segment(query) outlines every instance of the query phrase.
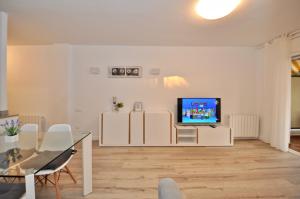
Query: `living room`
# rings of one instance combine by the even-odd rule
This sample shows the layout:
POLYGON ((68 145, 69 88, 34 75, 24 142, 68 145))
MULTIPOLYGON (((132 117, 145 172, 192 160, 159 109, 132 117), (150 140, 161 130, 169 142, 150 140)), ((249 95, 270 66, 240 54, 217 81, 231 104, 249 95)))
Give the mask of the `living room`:
MULTIPOLYGON (((300 75, 298 65, 292 68, 292 62, 300 63, 299 0, 264 0, 230 0, 237 3, 228 13, 219 16, 209 15, 209 8, 214 12, 226 7, 223 0, 214 0, 211 7, 204 8, 206 0, 150 0, 87 0, 43 1, 31 0, 24 2, 17 0, 4 1, 0 2, 1 75, 0 110, 3 118, 18 118, 22 124, 31 123, 38 125, 38 143, 45 138, 44 133, 54 124, 68 124, 74 132, 88 132, 87 137, 78 138, 75 148, 77 152, 68 164, 77 182, 76 185, 69 176, 62 174, 55 192, 52 185, 43 182, 37 183, 28 198, 157 198, 158 192, 164 195, 164 180, 172 180, 167 182, 167 194, 158 198, 175 198, 174 193, 179 193, 188 198, 296 198, 300 197, 299 167, 300 159, 299 152, 289 149, 291 131, 295 131, 291 125, 291 114, 297 114, 299 110, 292 110, 292 77, 300 75), (201 112, 214 99, 217 105, 213 109, 216 120, 211 123, 202 118, 185 124, 181 119, 185 116, 196 115, 201 112), (183 104, 191 98, 195 107, 188 113, 183 104), (83 140, 84 147, 77 144, 84 139, 93 139, 92 148, 83 140), (84 149, 89 153, 86 157, 81 154, 84 149), (180 132, 183 140, 192 141, 180 143, 180 132)), ((41 180, 33 174, 34 181, 41 180)), ((29 187, 25 186, 27 195, 29 187)), ((9 174, 3 175, 6 180, 9 174)))

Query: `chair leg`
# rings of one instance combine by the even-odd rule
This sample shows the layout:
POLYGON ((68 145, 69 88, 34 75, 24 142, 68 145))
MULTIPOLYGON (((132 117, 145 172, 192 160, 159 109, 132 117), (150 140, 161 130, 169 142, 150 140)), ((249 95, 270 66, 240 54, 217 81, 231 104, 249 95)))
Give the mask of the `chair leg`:
POLYGON ((72 174, 70 170, 66 165, 65 168, 67 172, 70 176, 72 179, 75 185, 77 182, 72 174))
POLYGON ((59 181, 62 170, 60 170, 58 176, 58 181, 59 181))
POLYGON ((43 182, 40 178, 40 176, 36 176, 37 181, 43 186, 44 183, 43 182))
POLYGON ((58 177, 56 171, 54 174, 55 192, 56 190, 56 199, 61 199, 61 197, 59 188, 58 184, 59 186, 58 181, 58 177))
POLYGON ((3 177, 3 180, 6 182, 4 183, 8 183, 8 181, 6 177, 3 177))
POLYGON ((47 185, 48 177, 48 175, 46 175, 44 179, 45 181, 45 185, 47 185))

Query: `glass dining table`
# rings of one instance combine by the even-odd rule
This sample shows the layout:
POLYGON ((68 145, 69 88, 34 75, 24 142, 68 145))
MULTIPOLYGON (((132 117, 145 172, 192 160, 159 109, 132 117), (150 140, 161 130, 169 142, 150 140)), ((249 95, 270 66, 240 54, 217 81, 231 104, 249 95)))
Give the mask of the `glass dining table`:
MULTIPOLYGON (((82 161, 83 183, 83 196, 87 195, 92 192, 92 135, 88 132, 72 132, 71 139, 67 139, 67 136, 70 136, 70 133, 60 132, 54 132, 42 134, 41 138, 38 138, 37 134, 33 132, 20 132, 19 135, 18 141, 13 142, 9 142, 6 140, 4 135, 0 135, 0 178, 6 179, 19 178, 25 177, 25 195, 26 199, 35 199, 35 175, 41 170, 61 157, 76 145, 82 143, 82 161), (47 147, 43 147, 43 142, 47 141, 47 147)), ((2 185, 0 182, 0 189, 2 185)))

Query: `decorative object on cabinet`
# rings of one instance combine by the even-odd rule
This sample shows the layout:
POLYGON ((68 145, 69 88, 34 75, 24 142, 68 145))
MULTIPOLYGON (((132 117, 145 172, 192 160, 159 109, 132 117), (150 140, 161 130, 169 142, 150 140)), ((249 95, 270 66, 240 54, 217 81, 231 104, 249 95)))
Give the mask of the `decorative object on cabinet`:
POLYGON ((20 129, 19 120, 13 121, 15 120, 9 120, 11 121, 6 120, 4 124, 2 125, 4 129, 5 137, 5 141, 8 142, 14 142, 18 141, 18 134, 20 131, 20 129))
POLYGON ((133 111, 135 112, 139 112, 143 111, 143 103, 141 102, 135 102, 134 105, 133 111))
POLYGON ((124 107, 124 103, 123 102, 119 102, 117 101, 117 97, 114 96, 113 99, 113 111, 119 111, 119 109, 124 107))
POLYGON ((124 104, 122 102, 118 102, 115 106, 115 110, 118 111, 119 111, 119 109, 124 107, 124 104))

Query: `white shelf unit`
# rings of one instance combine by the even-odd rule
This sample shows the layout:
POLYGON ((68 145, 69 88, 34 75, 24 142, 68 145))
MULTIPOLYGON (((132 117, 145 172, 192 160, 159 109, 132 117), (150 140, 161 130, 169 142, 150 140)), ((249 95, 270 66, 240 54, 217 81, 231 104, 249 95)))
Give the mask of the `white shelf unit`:
POLYGON ((225 126, 217 126, 213 128, 209 126, 181 126, 175 125, 176 133, 176 145, 181 146, 233 146, 233 135, 230 128, 225 126))
POLYGON ((172 115, 169 111, 152 112, 147 111, 143 112, 105 112, 100 114, 99 125, 99 146, 171 146, 172 144, 173 131, 172 124, 172 115))
POLYGON ((191 126, 176 126, 176 144, 196 144, 194 145, 198 144, 198 128, 191 126))
POLYGON ((146 112, 105 112, 100 115, 99 128, 99 145, 102 146, 233 146, 233 134, 230 128, 226 126, 218 126, 214 128, 207 126, 182 126, 174 125, 173 114, 167 111, 155 112, 144 111, 146 112))

